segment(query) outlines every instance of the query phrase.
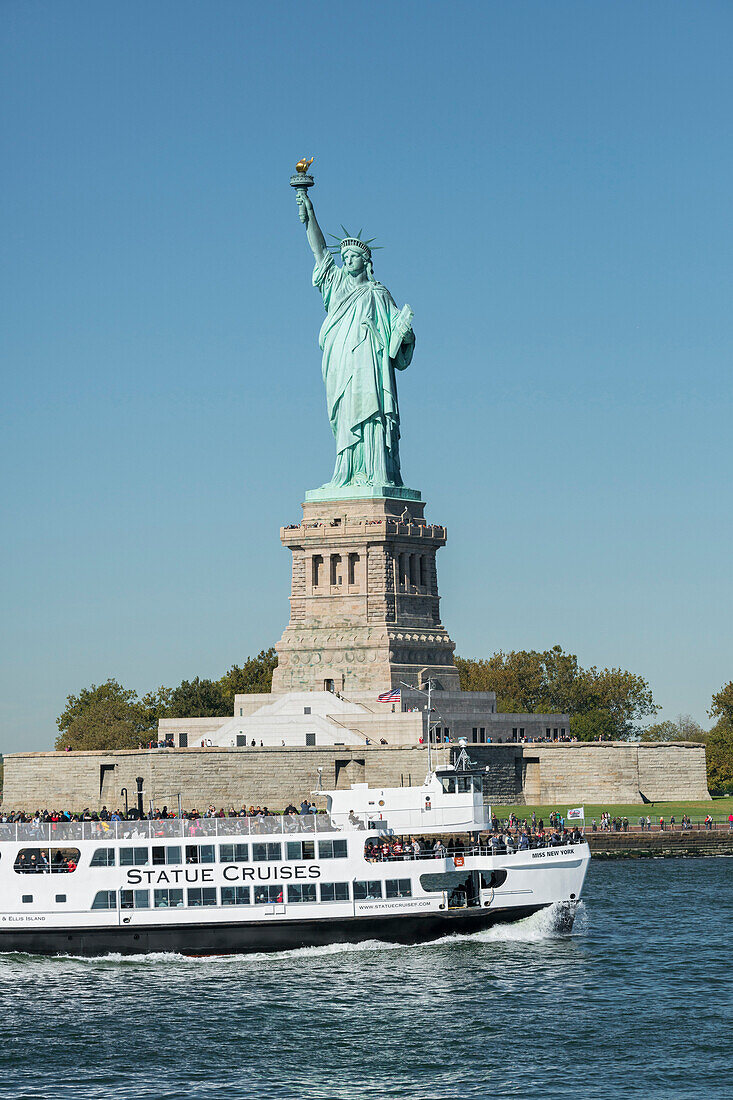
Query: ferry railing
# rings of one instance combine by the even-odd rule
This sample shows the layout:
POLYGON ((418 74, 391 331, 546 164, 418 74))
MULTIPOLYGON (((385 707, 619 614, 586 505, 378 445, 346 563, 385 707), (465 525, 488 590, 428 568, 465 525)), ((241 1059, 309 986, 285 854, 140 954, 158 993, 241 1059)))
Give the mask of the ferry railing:
POLYGON ((327 814, 309 814, 305 815, 276 815, 257 817, 236 817, 143 819, 100 821, 35 823, 0 823, 0 841, 13 841, 56 846, 82 840, 89 840, 101 843, 123 840, 189 839, 193 841, 207 838, 288 836, 321 834, 341 830, 327 814))
MULTIPOLYGON (((391 811, 386 819, 370 813, 349 815, 343 814, 272 815, 266 817, 182 818, 72 822, 64 821, 46 823, 20 822, 0 822, 0 842, 22 842, 30 844, 60 846, 82 840, 105 842, 155 839, 203 839, 211 837, 250 837, 311 835, 359 828, 366 833, 421 834, 421 827, 414 817, 414 811, 405 811, 404 825, 400 826, 400 811, 391 811)), ((718 833, 733 831, 727 820, 717 820, 710 829, 701 821, 696 821, 684 829, 678 821, 672 826, 666 821, 664 831, 655 822, 650 829, 633 825, 621 830, 593 829, 590 822, 585 821, 585 831, 588 836, 635 834, 655 835, 661 832, 668 834, 709 831, 718 833)), ((442 822, 432 820, 425 825, 433 832, 437 829, 467 832, 485 832, 491 829, 489 823, 460 823, 449 820, 442 822)))
POLYGON ((575 840, 569 837, 559 845, 553 845, 548 838, 542 844, 535 841, 523 849, 517 844, 508 848, 503 842, 495 845, 483 843, 465 845, 441 845, 436 848, 428 844, 418 852, 409 849, 400 853, 391 852, 385 855, 376 848, 370 852, 365 849, 365 857, 368 862, 395 862, 462 857, 504 855, 555 847, 564 847, 584 843, 585 837, 575 840))

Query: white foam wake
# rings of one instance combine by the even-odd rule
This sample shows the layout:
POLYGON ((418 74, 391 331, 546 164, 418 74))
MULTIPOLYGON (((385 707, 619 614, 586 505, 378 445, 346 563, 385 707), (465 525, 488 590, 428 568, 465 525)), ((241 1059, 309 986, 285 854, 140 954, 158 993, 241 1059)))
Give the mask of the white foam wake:
MULTIPOLYGON (((234 960, 239 964, 284 962, 342 954, 393 951, 415 951, 460 945, 502 943, 538 943, 560 936, 567 937, 567 910, 557 902, 519 921, 494 925, 484 930, 468 933, 459 932, 410 945, 406 945, 374 939, 353 943, 335 943, 319 946, 296 948, 278 952, 260 952, 245 954, 190 956, 174 952, 161 952, 131 955, 116 953, 95 957, 64 955, 61 960, 86 966, 113 965, 133 966, 170 965, 231 964, 234 960)), ((581 935, 587 930, 588 918, 584 902, 578 902, 572 934, 581 935)), ((5 959, 51 961, 41 957, 16 954, 5 959)))

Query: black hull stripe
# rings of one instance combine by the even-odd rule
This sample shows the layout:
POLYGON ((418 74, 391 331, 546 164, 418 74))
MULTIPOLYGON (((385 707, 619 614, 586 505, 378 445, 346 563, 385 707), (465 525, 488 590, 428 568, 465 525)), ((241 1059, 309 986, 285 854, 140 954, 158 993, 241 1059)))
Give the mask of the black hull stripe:
POLYGON ((545 906, 535 905, 501 910, 474 909, 427 915, 371 916, 358 918, 264 923, 247 922, 201 925, 170 925, 77 929, 28 929, 0 930, 0 952, 17 952, 46 955, 98 956, 115 953, 128 955, 167 952, 189 955, 212 955, 278 951, 339 943, 356 943, 374 939, 398 943, 410 944, 458 933, 463 934, 479 931, 493 924, 511 922, 528 916, 545 906))

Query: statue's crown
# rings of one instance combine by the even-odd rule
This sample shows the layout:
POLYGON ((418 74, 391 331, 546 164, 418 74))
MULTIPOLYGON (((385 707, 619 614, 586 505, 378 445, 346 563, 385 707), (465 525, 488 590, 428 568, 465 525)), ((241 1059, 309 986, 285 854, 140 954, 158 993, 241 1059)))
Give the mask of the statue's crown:
POLYGON ((371 250, 368 244, 354 237, 345 237, 340 243, 340 250, 342 254, 345 251, 350 248, 355 248, 360 250, 365 254, 367 258, 371 258, 371 250))
POLYGON ((376 248, 380 246, 373 246, 373 241, 377 238, 370 238, 365 241, 361 239, 361 229, 356 237, 351 235, 343 224, 341 227, 345 235, 343 238, 329 234, 338 244, 329 247, 330 251, 335 254, 342 253, 349 248, 354 248, 359 250, 365 255, 367 259, 371 259, 372 253, 372 246, 376 248))

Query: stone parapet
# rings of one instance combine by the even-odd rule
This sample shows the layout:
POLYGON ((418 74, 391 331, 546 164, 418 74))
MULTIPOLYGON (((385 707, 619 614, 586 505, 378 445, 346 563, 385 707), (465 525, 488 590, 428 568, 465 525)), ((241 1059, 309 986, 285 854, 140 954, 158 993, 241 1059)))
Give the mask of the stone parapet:
POLYGON ((373 786, 421 785, 426 775, 426 752, 420 749, 367 747, 249 749, 198 748, 164 750, 126 750, 108 753, 84 752, 19 753, 5 756, 4 809, 59 808, 76 812, 124 806, 123 788, 127 788, 130 804, 134 804, 137 776, 142 776, 145 806, 177 808, 179 793, 184 809, 206 810, 212 803, 216 808, 257 804, 279 811, 292 801, 296 804, 313 793, 319 783, 319 766, 323 788, 347 789, 352 782, 367 782, 373 786))
MULTIPOLYGON (((423 784, 427 771, 426 747, 362 746, 301 748, 201 748, 96 752, 16 753, 4 758, 3 808, 32 812, 37 808, 80 810, 123 805, 122 788, 127 788, 129 801, 133 802, 137 776, 143 777, 146 807, 152 799, 156 807, 176 807, 180 793, 184 809, 261 804, 275 811, 312 794, 320 778, 323 789, 347 789, 351 783, 366 782, 373 787, 423 784)), ((494 803, 548 805, 643 803, 643 797, 657 801, 707 800, 704 746, 688 744, 650 746, 621 743, 561 745, 501 745, 469 746, 470 757, 486 772, 489 799, 494 803), (639 786, 639 769, 648 789, 639 786)), ((434 763, 447 761, 447 749, 434 750, 434 763)), ((419 721, 417 713, 403 718, 419 721)))
POLYGON ((707 786, 704 745, 688 743, 652 744, 622 742, 533 744, 523 746, 525 773, 525 799, 528 804, 553 805, 564 801, 582 803, 641 803, 646 801, 703 800, 710 798, 707 786))

